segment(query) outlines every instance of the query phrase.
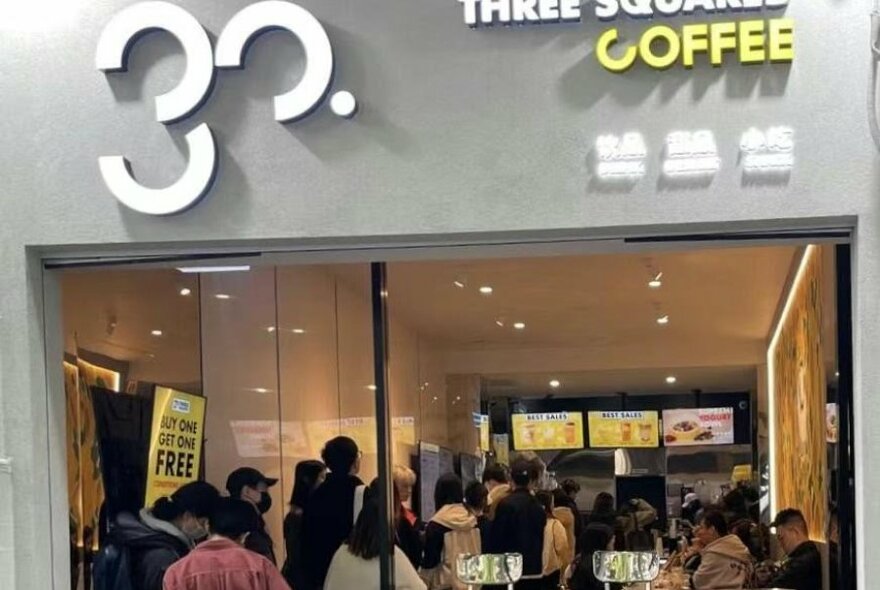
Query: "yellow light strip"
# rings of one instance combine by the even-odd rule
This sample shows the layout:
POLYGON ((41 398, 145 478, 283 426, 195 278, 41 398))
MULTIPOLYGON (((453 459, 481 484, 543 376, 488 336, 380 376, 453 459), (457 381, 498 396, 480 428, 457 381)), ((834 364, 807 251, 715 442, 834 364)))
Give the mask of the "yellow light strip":
POLYGON ((777 489, 775 484, 777 455, 776 454, 776 415, 775 366, 774 359, 778 341, 791 309, 793 302, 799 291, 803 278, 812 256, 818 247, 809 244, 804 251, 798 269, 787 296, 786 302, 775 328, 767 353, 768 396, 769 444, 769 451, 770 472, 769 476, 770 492, 770 506, 771 518, 775 517, 778 508, 777 489))

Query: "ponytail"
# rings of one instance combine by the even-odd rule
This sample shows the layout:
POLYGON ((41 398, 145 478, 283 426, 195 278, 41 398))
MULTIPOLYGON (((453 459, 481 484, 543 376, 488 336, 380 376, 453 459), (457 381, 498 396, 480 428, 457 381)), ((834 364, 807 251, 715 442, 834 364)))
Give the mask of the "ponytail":
POLYGON ((163 497, 156 501, 152 508, 153 516, 163 521, 170 522, 182 516, 187 512, 198 518, 206 518, 210 516, 219 497, 219 492, 212 485, 202 481, 196 481, 182 486, 169 497, 163 497))

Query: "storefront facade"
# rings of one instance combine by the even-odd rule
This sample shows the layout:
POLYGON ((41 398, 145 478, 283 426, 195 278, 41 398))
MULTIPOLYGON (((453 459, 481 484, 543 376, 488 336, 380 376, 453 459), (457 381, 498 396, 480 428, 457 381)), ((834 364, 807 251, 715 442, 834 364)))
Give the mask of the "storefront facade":
MULTIPOLYGON (((631 42, 659 23, 684 36, 684 25, 737 22, 743 15, 697 12, 648 22, 619 13, 613 21, 600 20, 589 3, 580 10, 580 22, 543 22, 520 27, 469 27, 469 10, 481 11, 479 3, 431 0, 385 3, 301 0, 329 37, 335 63, 326 102, 300 94, 299 110, 275 112, 272 97, 290 91, 304 70, 303 52, 292 35, 277 31, 263 36, 248 51, 244 70, 209 68, 214 82, 176 113, 163 112, 172 124, 157 123, 155 97, 174 88, 186 67, 178 45, 168 35, 149 35, 136 43, 127 73, 103 73, 95 65, 101 31, 131 2, 67 2, 25 9, 0 25, 5 119, 0 166, 3 230, 0 234, 0 498, 0 587, 65 588, 67 535, 63 475, 64 406, 51 395, 58 378, 46 365, 56 352, 44 334, 55 318, 57 292, 44 282, 44 260, 129 255, 233 254, 254 248, 301 251, 332 259, 336 250, 352 251, 365 261, 375 249, 542 243, 832 229, 852 232, 855 432, 858 588, 868 588, 880 569, 869 557, 879 541, 871 533, 880 520, 880 507, 868 500, 878 477, 868 466, 880 443, 872 422, 872 392, 880 388, 878 313, 873 299, 880 290, 880 240, 876 146, 870 131, 873 62, 868 2, 821 0, 747 14, 750 20, 791 19, 795 54, 785 56, 785 39, 775 41, 780 63, 742 64, 741 48, 729 48, 721 67, 697 50, 692 69, 681 65, 687 51, 665 71, 639 62, 617 74, 595 55, 601 35, 616 27, 631 42), (204 123, 213 131, 217 166, 200 154, 207 181, 195 184, 161 215, 137 212, 114 197, 97 159, 123 153, 145 187, 172 186, 184 172, 188 155, 184 135, 204 123), (741 146, 752 127, 764 133, 784 128, 785 147, 741 146), (349 91, 360 107, 351 117, 335 115, 328 98, 349 91), (751 170, 748 159, 757 155, 794 154, 751 170), (627 147, 599 137, 640 133, 627 147), (670 137, 674 132, 712 132, 715 152, 706 134, 670 137)), ((223 29, 248 2, 180 2, 219 48, 223 29)), ((320 80, 327 56, 310 50, 307 67, 320 80)), ((575 8, 568 6, 542 20, 574 20, 575 8)), ((194 49, 187 67, 204 69, 204 56, 194 49)))

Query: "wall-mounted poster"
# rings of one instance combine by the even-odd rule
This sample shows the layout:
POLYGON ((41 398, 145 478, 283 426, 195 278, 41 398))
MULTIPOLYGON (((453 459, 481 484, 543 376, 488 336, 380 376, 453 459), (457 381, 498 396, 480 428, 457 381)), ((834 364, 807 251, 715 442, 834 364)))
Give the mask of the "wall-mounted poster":
POLYGON ((579 449, 584 448, 583 418, 582 412, 558 412, 556 413, 530 414, 513 414, 512 419, 513 441, 514 449, 520 451, 579 449))
POLYGON ((659 446, 659 419, 657 411, 604 411, 602 412, 589 412, 588 419, 590 448, 655 448, 659 446))
POLYGON ((151 506, 159 497, 168 496, 182 486, 199 478, 204 432, 205 406, 206 402, 205 398, 181 392, 165 387, 156 387, 153 405, 153 415, 149 451, 145 506, 151 506))
POLYGON ((663 410, 664 446, 689 446, 734 444, 735 440, 734 431, 734 408, 699 408, 701 409, 663 410))
POLYGON ((479 430, 480 448, 483 452, 488 452, 491 450, 490 441, 490 436, 489 415, 481 415, 480 418, 479 430))

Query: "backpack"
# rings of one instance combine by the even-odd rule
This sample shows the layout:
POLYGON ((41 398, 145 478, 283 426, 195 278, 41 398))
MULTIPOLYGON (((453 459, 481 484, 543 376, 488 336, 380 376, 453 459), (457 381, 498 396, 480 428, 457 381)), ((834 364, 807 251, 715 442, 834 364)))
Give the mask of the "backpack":
POLYGON ((93 567, 93 590, 135 590, 132 580, 132 562, 129 547, 118 539, 111 536, 107 543, 102 547, 94 558, 93 567))

